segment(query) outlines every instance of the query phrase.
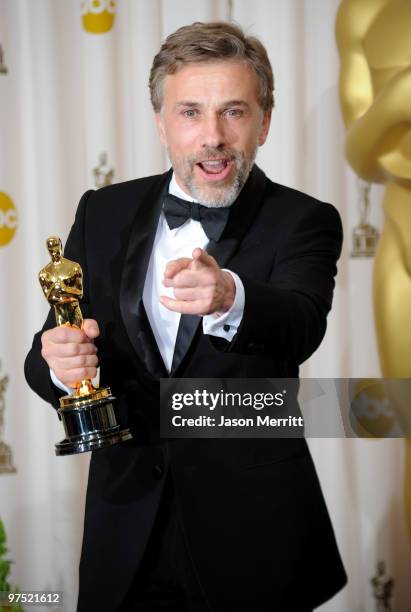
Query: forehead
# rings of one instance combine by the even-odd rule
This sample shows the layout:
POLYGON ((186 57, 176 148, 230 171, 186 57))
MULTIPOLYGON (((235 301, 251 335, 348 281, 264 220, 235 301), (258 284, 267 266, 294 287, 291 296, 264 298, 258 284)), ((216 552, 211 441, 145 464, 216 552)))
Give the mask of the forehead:
POLYGON ((258 103, 258 79, 253 69, 243 61, 224 60, 212 62, 192 63, 182 66, 175 74, 165 76, 163 91, 163 103, 186 101, 206 101, 210 99, 243 99, 249 102, 253 100, 258 103))

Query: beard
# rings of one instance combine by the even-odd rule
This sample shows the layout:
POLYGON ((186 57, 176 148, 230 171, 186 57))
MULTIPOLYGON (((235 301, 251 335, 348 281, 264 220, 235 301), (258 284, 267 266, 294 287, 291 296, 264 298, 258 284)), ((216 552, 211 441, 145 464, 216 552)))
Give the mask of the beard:
POLYGON ((187 192, 202 205, 212 208, 223 208, 231 206, 236 200, 248 177, 254 163, 259 145, 256 144, 248 156, 242 152, 235 151, 227 148, 223 149, 208 147, 198 154, 185 157, 174 158, 167 144, 167 152, 175 173, 182 183, 187 192), (233 167, 228 179, 220 182, 226 184, 211 184, 205 185, 200 184, 195 174, 195 166, 203 160, 222 159, 222 158, 233 162, 233 167))

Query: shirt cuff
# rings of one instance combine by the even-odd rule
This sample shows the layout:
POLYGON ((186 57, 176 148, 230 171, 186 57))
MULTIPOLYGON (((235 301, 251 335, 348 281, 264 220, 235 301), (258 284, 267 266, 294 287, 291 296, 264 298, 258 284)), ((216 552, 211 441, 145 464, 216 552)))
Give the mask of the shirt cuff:
POLYGON ((231 307, 227 312, 220 316, 213 314, 205 315, 202 322, 204 334, 220 337, 230 342, 236 334, 242 320, 245 302, 245 293, 243 284, 238 275, 229 270, 225 269, 223 271, 230 273, 235 283, 236 291, 234 301, 231 307))

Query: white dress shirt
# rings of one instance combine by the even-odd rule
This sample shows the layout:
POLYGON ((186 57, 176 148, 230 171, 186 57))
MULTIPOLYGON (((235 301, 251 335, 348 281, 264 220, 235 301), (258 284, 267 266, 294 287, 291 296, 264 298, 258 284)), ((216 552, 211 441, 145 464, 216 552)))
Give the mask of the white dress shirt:
MULTIPOLYGON (((199 221, 189 219, 180 226, 174 229, 170 229, 162 210, 160 215, 145 281, 143 292, 143 302, 150 325, 166 368, 170 373, 181 314, 171 311, 161 304, 159 299, 162 295, 174 298, 173 289, 165 287, 162 282, 165 268, 168 262, 182 257, 192 258, 192 251, 197 247, 205 249, 208 239, 199 221)), ((235 282, 236 290, 234 301, 231 307, 227 312, 220 316, 213 314, 203 316, 202 326, 204 334, 212 335, 224 338, 230 342, 234 336, 241 322, 243 314, 245 300, 243 284, 238 276, 229 270, 225 270, 231 274, 235 282)), ((189 201, 197 201, 187 194, 178 186, 173 173, 168 190, 171 194, 189 201)), ((51 369, 50 374, 53 382, 56 386, 67 393, 72 393, 73 389, 67 387, 59 381, 51 369)))

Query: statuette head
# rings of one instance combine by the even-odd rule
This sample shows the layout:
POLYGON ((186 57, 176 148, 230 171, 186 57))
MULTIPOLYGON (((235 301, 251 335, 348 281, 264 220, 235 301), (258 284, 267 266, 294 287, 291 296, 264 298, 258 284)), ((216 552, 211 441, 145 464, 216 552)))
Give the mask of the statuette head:
POLYGON ((56 237, 49 237, 46 242, 46 245, 52 259, 52 261, 56 262, 60 260, 62 256, 62 244, 60 238, 56 237))

